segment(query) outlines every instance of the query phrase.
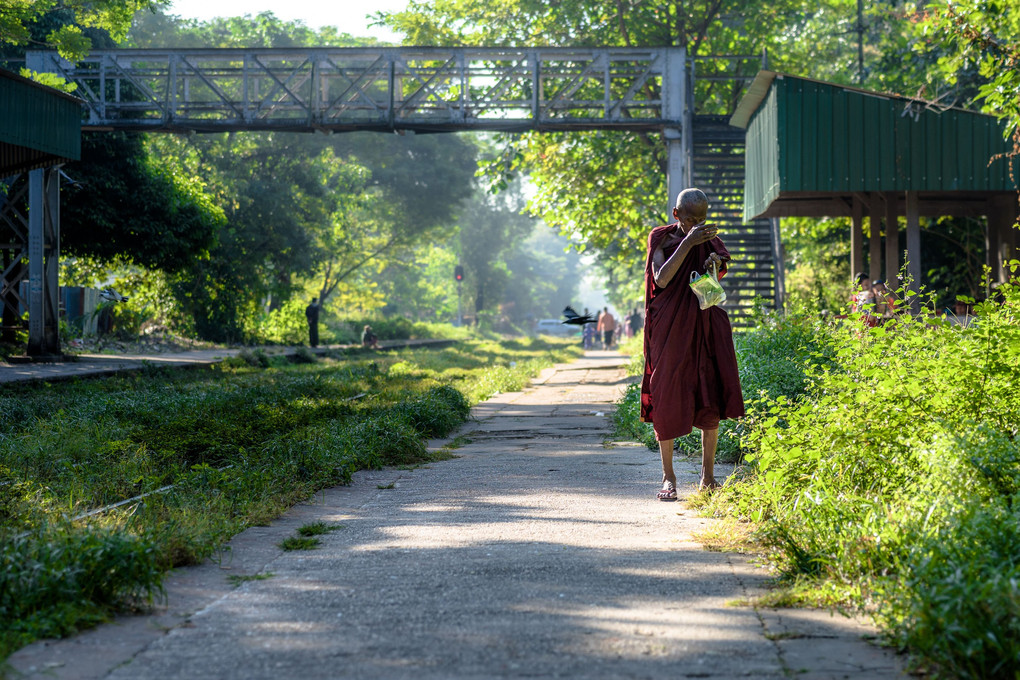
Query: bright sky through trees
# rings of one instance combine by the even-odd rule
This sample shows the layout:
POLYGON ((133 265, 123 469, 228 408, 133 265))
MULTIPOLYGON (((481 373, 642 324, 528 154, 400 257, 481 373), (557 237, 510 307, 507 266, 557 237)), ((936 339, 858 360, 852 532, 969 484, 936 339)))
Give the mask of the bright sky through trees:
POLYGON ((399 37, 388 29, 377 26, 371 26, 367 14, 382 11, 397 11, 405 9, 408 0, 373 0, 369 3, 362 0, 214 0, 174 0, 165 12, 187 18, 207 20, 217 17, 227 17, 271 11, 279 18, 286 21, 300 20, 313 29, 328 25, 335 26, 342 31, 358 37, 372 37, 391 42, 399 42, 399 37))

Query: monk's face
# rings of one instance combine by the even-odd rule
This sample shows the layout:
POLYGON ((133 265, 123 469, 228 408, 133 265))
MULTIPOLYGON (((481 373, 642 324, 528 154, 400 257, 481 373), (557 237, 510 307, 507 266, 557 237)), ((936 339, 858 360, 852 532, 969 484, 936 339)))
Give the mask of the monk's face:
POLYGON ((695 226, 705 221, 707 217, 707 205, 703 208, 689 211, 678 208, 673 209, 674 218, 678 220, 684 232, 688 231, 695 226))

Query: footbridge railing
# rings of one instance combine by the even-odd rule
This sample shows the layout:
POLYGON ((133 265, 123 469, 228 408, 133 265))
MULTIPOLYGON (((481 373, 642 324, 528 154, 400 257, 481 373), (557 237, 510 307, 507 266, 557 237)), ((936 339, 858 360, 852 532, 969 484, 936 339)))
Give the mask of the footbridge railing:
POLYGON ((82 129, 103 128, 180 131, 283 130, 416 130, 427 131, 494 130, 643 129, 682 128, 688 92, 686 58, 683 48, 536 48, 398 47, 390 48, 224 49, 115 50, 94 52, 79 63, 70 63, 53 52, 29 52, 25 64, 34 71, 54 73, 77 85, 76 94, 86 101, 87 110, 82 129))

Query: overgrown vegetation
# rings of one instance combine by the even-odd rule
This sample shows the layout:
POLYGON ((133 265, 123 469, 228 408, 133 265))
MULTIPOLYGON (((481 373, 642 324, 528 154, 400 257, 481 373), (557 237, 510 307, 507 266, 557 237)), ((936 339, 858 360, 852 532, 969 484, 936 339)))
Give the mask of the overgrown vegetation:
MULTIPOLYGON (((740 368, 741 384, 748 413, 752 415, 780 396, 794 398, 804 394, 807 382, 805 367, 828 362, 828 350, 819 334, 821 328, 803 319, 786 319, 767 314, 759 306, 753 318, 756 331, 734 334, 734 343, 740 368)), ((640 422, 640 382, 628 387, 613 416, 618 436, 641 442, 655 451, 658 447, 651 424, 640 422)), ((721 423, 717 456, 719 461, 734 462, 740 458, 746 423, 728 420, 721 423)), ((677 449, 688 455, 700 455, 700 433, 696 430, 690 434, 677 440, 677 449)), ((642 345, 633 341, 624 348, 637 360, 630 363, 629 372, 639 376, 643 373, 642 345)))
POLYGON ((740 438, 747 464, 705 506, 710 512, 751 523, 757 542, 786 585, 770 598, 770 602, 834 604, 872 613, 892 642, 911 652, 915 666, 939 678, 1017 677, 1020 673, 1020 476, 1020 290, 1015 283, 1001 287, 1002 299, 976 304, 977 321, 965 329, 929 312, 869 330, 851 320, 831 325, 790 319, 761 324, 740 338, 743 379, 768 397, 752 402, 740 438), (776 356, 786 356, 789 363, 762 370, 776 356))
MULTIPOLYGON (((577 346, 552 340, 472 341, 439 350, 418 350, 327 359, 309 364, 256 354, 206 371, 155 370, 100 380, 4 387, 0 410, 0 659, 36 637, 63 635, 104 618, 116 608, 140 604, 159 595, 162 576, 170 567, 196 563, 214 554, 227 538, 248 526, 266 523, 292 504, 327 486, 346 483, 357 469, 419 464, 433 459, 424 440, 447 435, 467 418, 469 405, 497 392, 520 389, 540 368, 579 354, 577 346), (125 504, 88 516, 90 512, 127 500, 125 504)), ((338 527, 307 525, 295 538, 311 544, 316 535, 338 527)), ((449 451, 440 451, 435 459, 449 458, 449 451)))

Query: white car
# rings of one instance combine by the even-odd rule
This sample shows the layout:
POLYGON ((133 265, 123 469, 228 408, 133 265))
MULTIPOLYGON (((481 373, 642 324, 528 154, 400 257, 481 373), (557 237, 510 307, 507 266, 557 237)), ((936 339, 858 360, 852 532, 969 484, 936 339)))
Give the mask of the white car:
POLYGON ((558 319, 541 319, 536 324, 534 333, 547 335, 567 337, 580 334, 580 327, 575 325, 564 324, 558 319))

